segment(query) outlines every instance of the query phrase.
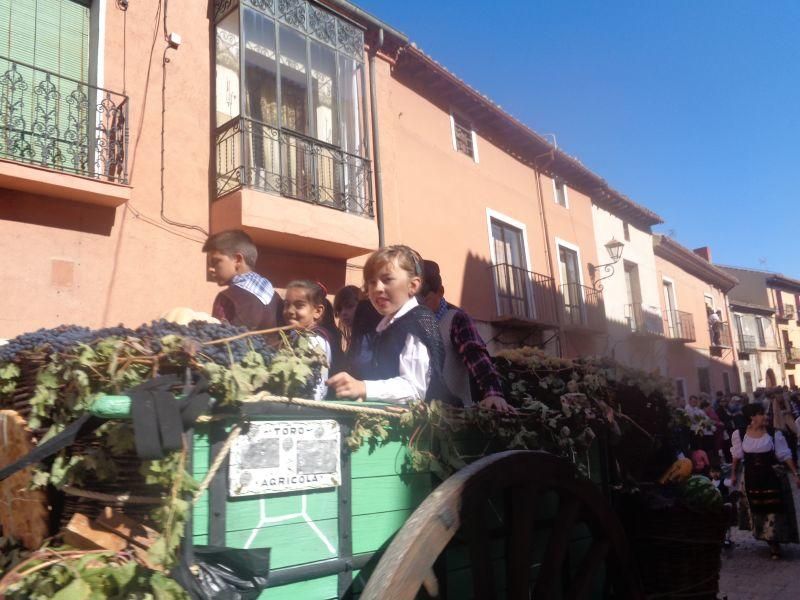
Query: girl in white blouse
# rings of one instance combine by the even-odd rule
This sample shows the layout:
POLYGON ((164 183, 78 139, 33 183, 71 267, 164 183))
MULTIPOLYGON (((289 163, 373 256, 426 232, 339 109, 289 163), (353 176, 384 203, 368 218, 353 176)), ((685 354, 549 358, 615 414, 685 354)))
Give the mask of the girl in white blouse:
POLYGON ((338 398, 367 399, 399 403, 445 397, 441 372, 444 358, 444 350, 435 316, 428 308, 418 304, 416 297, 422 283, 422 260, 419 254, 407 246, 396 245, 383 248, 370 255, 364 267, 365 288, 370 301, 382 318, 376 328, 370 347, 371 357, 357 372, 340 373, 328 379, 328 384, 338 398))
POLYGON ((733 460, 731 487, 735 487, 739 463, 744 462, 744 482, 746 509, 750 516, 749 525, 755 538, 767 541, 770 547, 773 559, 780 558, 780 543, 799 543, 796 510, 792 492, 784 467, 796 485, 800 488, 800 476, 794 463, 786 439, 780 431, 767 429, 764 407, 758 403, 745 405, 743 413, 749 424, 746 429, 733 431, 731 453, 733 460))

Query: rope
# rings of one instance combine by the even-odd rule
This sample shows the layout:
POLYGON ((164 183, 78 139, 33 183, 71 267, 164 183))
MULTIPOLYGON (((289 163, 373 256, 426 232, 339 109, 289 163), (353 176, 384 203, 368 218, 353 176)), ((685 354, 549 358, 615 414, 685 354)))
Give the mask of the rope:
POLYGON ((114 495, 80 489, 70 485, 65 485, 62 489, 66 494, 74 496, 97 500, 103 502, 116 502, 134 504, 161 504, 166 500, 162 497, 144 496, 140 496, 128 494, 114 495))
POLYGON ((234 424, 226 440, 209 469, 205 477, 196 491, 193 498, 193 504, 197 503, 202 495, 207 489, 228 455, 234 443, 241 432, 241 425, 234 424))
POLYGON ((312 408, 318 408, 333 412, 337 412, 349 414, 357 414, 378 416, 398 419, 409 410, 402 407, 393 406, 384 408, 384 409, 361 406, 357 403, 344 405, 321 401, 274 396, 267 393, 260 393, 243 398, 242 397, 241 402, 270 402, 312 408))

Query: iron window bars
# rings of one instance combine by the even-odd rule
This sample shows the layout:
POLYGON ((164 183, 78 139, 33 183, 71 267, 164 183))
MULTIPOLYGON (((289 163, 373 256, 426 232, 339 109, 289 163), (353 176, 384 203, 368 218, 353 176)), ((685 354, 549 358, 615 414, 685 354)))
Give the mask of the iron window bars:
POLYGON ((0 157, 46 168, 119 183, 127 183, 128 117, 128 97, 99 87, 4 57, 0 58, 0 157))

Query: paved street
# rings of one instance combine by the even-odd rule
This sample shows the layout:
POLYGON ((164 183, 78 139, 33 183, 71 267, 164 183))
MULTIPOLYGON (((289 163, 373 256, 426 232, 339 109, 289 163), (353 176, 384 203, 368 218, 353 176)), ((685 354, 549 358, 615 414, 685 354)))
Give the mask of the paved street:
POLYGON ((783 550, 783 558, 778 561, 771 560, 767 544, 754 540, 750 532, 734 529, 732 538, 735 543, 734 549, 723 551, 723 559, 720 583, 720 598, 727 596, 728 600, 789 600, 800 598, 800 545, 786 545, 783 550))

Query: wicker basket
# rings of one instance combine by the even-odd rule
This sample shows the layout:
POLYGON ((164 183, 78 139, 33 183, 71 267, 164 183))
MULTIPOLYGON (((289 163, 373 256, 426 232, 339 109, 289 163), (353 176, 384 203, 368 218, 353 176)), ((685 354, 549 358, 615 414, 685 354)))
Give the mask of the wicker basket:
POLYGON ((698 512, 681 505, 675 505, 667 508, 655 509, 640 506, 630 524, 631 542, 638 564, 644 591, 649 598, 682 598, 713 599, 717 598, 722 546, 730 520, 729 508, 711 512, 698 512))

